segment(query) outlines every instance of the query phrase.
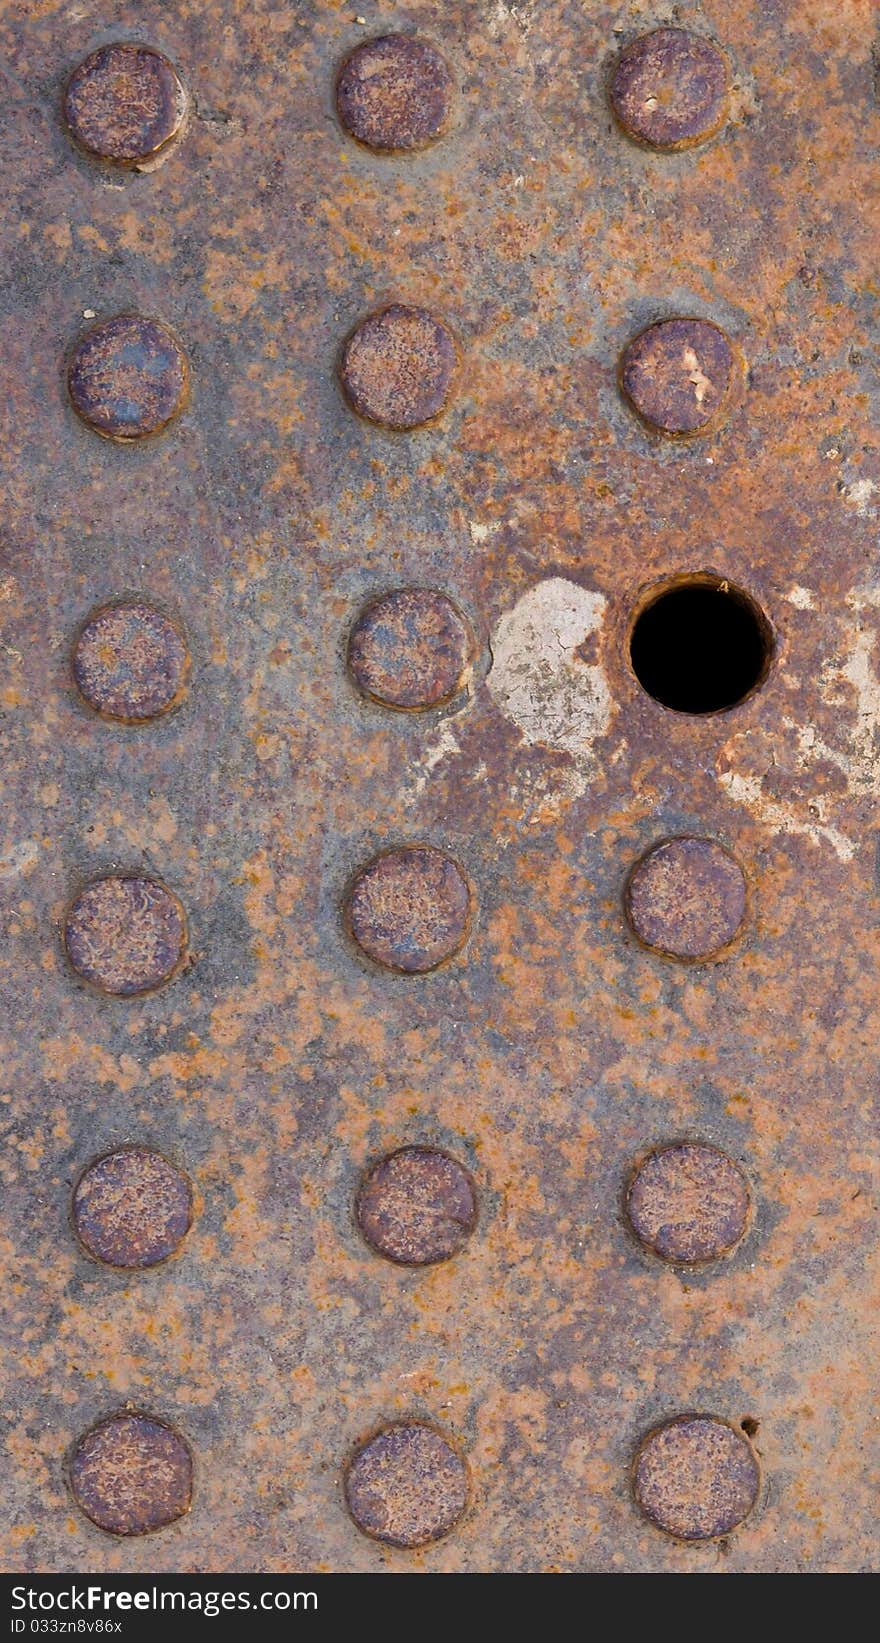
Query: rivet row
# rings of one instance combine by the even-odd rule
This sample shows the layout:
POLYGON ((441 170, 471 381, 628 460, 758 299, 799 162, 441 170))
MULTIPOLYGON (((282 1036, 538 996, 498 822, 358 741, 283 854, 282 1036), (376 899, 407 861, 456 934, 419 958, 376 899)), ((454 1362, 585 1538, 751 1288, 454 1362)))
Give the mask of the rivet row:
MULTIPOLYGON (((467 875, 455 860, 430 843, 416 842, 383 849, 355 873, 343 900, 342 924, 358 952, 378 966, 403 975, 423 975, 445 965, 464 949, 474 921, 474 895, 467 875)), ((155 990, 176 977, 190 962, 185 911, 177 896, 161 880, 138 873, 102 874, 79 889, 63 919, 63 944, 70 966, 82 980, 105 994, 132 998, 155 990)), ((641 944, 664 957, 685 962, 706 962, 724 956, 742 932, 747 912, 747 884, 740 864, 715 840, 685 836, 661 840, 633 866, 623 892, 623 910, 631 930, 641 944)))
MULTIPOLYGON (((748 1182, 739 1167, 719 1149, 697 1141, 679 1141, 655 1148, 636 1161, 629 1174, 624 1205, 629 1229, 647 1252, 678 1267, 703 1267, 730 1254, 744 1238, 752 1209, 748 1182)), ((177 1254, 194 1221, 194 1193, 186 1174, 153 1149, 127 1144, 95 1160, 81 1173, 72 1197, 72 1226, 86 1254, 108 1266, 132 1271, 150 1268, 177 1254)), ((403 1147, 379 1159, 364 1173, 354 1200, 352 1217, 369 1248, 397 1265, 420 1268, 449 1260, 463 1250, 479 1222, 476 1187, 466 1167, 442 1150, 421 1145, 403 1147)))
MULTIPOLYGON (((757 1503, 761 1482, 760 1466, 745 1427, 705 1413, 683 1413, 643 1434, 634 1456, 631 1487, 638 1507, 655 1526, 682 1541, 704 1541, 724 1536, 744 1521, 757 1503)), ((468 1461, 445 1434, 423 1421, 405 1420, 389 1422, 363 1442, 346 1461, 341 1477, 345 1501, 354 1523, 364 1534, 395 1547, 413 1550, 441 1539, 463 1519, 474 1496, 468 1461)), ((188 1513, 193 1503, 193 1456, 187 1441, 161 1418, 127 1408, 104 1419, 78 1439, 69 1461, 69 1477, 75 1500, 86 1516, 102 1530, 118 1536, 142 1535, 170 1525, 188 1513)))
MULTIPOLYGON (((619 54, 607 86, 610 107, 622 131, 640 145, 666 152, 690 148, 720 131, 728 115, 730 70, 724 53, 708 38, 683 29, 662 28, 634 40, 619 54)), ((142 44, 122 43, 107 45, 89 55, 71 74, 63 97, 63 116, 73 140, 89 155, 121 166, 142 167, 156 161, 183 130, 188 100, 177 71, 163 54, 142 44)), ((391 34, 366 40, 351 51, 340 66, 335 85, 335 108, 343 130, 360 144, 379 154, 404 154, 420 150, 451 133, 457 90, 450 65, 434 44, 411 35, 391 34)))
MULTIPOLYGON (((125 443, 157 435, 179 416, 190 400, 190 371, 183 345, 165 323, 133 312, 100 321, 78 339, 68 360, 67 381, 71 404, 83 422, 103 438, 125 443)), ((347 403, 363 420, 395 432, 413 431, 434 422, 449 405, 459 368, 459 349, 449 325, 426 309, 394 302, 362 318, 344 343, 339 360, 339 378, 347 403)), ((701 318, 676 317, 655 322, 628 343, 617 365, 622 397, 653 432, 681 439, 709 431, 730 399, 736 375, 736 357, 731 342, 717 324, 701 318)))

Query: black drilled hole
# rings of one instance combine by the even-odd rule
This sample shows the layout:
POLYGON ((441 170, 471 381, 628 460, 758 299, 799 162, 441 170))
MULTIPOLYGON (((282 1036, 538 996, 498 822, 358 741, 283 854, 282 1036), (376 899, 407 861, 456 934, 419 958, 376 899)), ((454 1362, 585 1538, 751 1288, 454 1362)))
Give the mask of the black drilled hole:
POLYGON ((734 707, 765 679, 772 655, 772 632, 765 616, 748 594, 719 578, 702 577, 670 585, 649 602, 636 619, 629 644, 634 673, 647 693, 667 708, 690 714, 710 714, 734 707))

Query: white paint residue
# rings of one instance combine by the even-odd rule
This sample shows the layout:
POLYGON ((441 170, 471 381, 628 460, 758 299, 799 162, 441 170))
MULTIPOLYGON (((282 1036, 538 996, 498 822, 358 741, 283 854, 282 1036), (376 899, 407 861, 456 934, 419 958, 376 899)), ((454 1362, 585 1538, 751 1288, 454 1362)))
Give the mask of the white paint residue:
POLYGON ((436 741, 426 749, 419 771, 412 785, 411 794, 415 798, 423 791, 432 772, 443 759, 459 752, 459 745, 453 729, 449 724, 443 724, 436 741))
POLYGON ((732 800, 745 806, 757 819, 778 833, 797 834, 809 837, 815 844, 828 843, 843 861, 851 860, 855 853, 855 844, 837 829, 822 820, 825 807, 821 801, 813 801, 819 820, 807 820, 801 817, 795 807, 789 807, 767 796, 764 791, 762 777, 755 775, 744 775, 731 771, 719 772, 719 782, 732 800))
POLYGON ((489 522, 485 523, 470 519, 468 526, 472 542, 476 545, 484 545, 500 528, 500 522, 489 522))
POLYGON ((858 792, 880 795, 880 680, 873 664, 875 645, 874 635, 860 628, 856 631, 849 655, 842 666, 825 665, 820 681, 820 688, 826 700, 845 711, 851 698, 850 691, 841 691, 841 684, 851 687, 856 696, 856 716, 843 749, 832 748, 815 734, 801 732, 802 742, 810 756, 823 758, 837 765, 847 777, 851 789, 858 792))
POLYGON ((842 494, 847 502, 856 508, 857 513, 863 517, 871 514, 875 511, 871 506, 871 500, 879 488, 877 482, 869 478, 863 478, 844 485, 842 494))
POLYGON ((809 610, 814 608, 814 598, 811 590, 799 585, 794 585, 785 596, 788 602, 801 610, 809 610))
POLYGON ((688 379, 695 388, 695 395, 698 405, 702 404, 711 385, 710 380, 701 369, 697 355, 691 347, 685 347, 683 354, 683 362, 688 375, 688 379))
POLYGON ((560 814, 566 805, 581 797, 587 786, 586 775, 573 763, 566 769, 537 769, 526 771, 510 786, 510 798, 519 815, 518 830, 533 827, 545 826, 560 814))
MULTIPOLYGON (((786 718, 781 723, 794 756, 795 786, 790 799, 785 803, 765 791, 766 770, 749 769, 750 740, 739 735, 726 745, 723 755, 741 768, 719 770, 719 781, 733 800, 746 806, 754 816, 777 832, 802 834, 817 843, 829 843, 842 861, 851 861, 861 840, 847 835, 828 818, 834 799, 822 793, 814 778, 815 767, 821 763, 832 764, 844 774, 849 798, 880 797, 880 673, 876 664, 877 636, 859 620, 846 630, 846 648, 841 659, 828 659, 817 682, 821 699, 835 712, 835 741, 831 742, 813 725, 786 718)), ((880 604, 880 589, 866 588, 853 591, 846 603, 857 615, 880 604)), ((811 608, 792 596, 808 590, 793 590, 787 597, 801 608, 811 608)), ((781 758, 779 768, 785 768, 787 760, 781 758)))
POLYGON ((525 4, 514 5, 503 0, 496 0, 494 14, 487 20, 490 33, 495 36, 504 29, 511 20, 519 29, 524 39, 528 36, 531 26, 531 19, 528 13, 532 10, 531 0, 525 0, 525 4))
POLYGON ((600 633, 607 604, 605 596, 562 578, 552 578, 535 585, 498 623, 491 641, 493 663, 487 680, 489 690, 502 713, 516 724, 527 745, 539 744, 569 752, 584 777, 594 764, 593 743, 607 732, 611 721, 612 698, 605 670, 599 661, 585 660, 577 653, 591 637, 600 633))

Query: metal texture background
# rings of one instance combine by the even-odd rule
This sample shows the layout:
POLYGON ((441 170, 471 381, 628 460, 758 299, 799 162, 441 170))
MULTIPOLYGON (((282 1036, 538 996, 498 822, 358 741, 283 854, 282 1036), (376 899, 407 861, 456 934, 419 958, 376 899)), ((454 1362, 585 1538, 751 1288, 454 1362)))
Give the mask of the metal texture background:
POLYGON ((3 1424, 7 1567, 32 1570, 857 1570, 872 1567, 877 1491, 876 1202, 878 954, 877 351, 878 118, 872 0, 431 4, 1 0, 2 228, 0 682, 2 769, 3 1424), (774 624, 778 654, 763 688, 732 713, 700 720, 667 713, 640 690, 625 659, 631 612, 655 579, 708 568, 748 589, 774 624), (468 871, 479 902, 468 947, 447 967, 422 978, 373 972, 346 943, 339 906, 351 870, 381 847, 412 838, 440 845, 468 871), (646 1428, 687 1408, 755 1422, 763 1492, 755 1513, 727 1541, 682 1546, 645 1523, 631 1499, 631 1457, 646 1428), (480 661, 467 696, 426 716, 390 714, 358 697, 345 673, 345 636, 366 598, 407 581, 448 591, 480 634, 480 661), (727 1264, 689 1275, 650 1260, 624 1230, 620 1197, 634 1156, 681 1134, 716 1143, 744 1168, 756 1206, 749 1235, 727 1264), (154 871, 186 906, 195 962, 163 991, 135 1000, 97 996, 70 974, 58 938, 65 907, 84 881, 113 867, 154 871), (474 1486, 468 1514, 448 1538, 419 1552, 394 1551, 362 1537, 345 1511, 341 1474, 351 1447, 378 1425, 410 1414, 437 1424, 466 1455, 474 1486), (751 899, 745 939, 717 964, 681 967, 638 947, 620 911, 631 863, 659 838, 684 831, 718 838, 745 866, 751 899), (67 74, 94 46, 124 38, 160 47, 195 100, 185 137, 150 174, 109 172, 72 148, 58 111, 67 74), (170 324, 191 360, 192 405, 162 437, 128 448, 98 439, 71 411, 63 365, 86 320, 132 310, 170 324), (158 1535, 114 1541, 77 1512, 65 1483, 65 1457, 78 1434, 128 1401, 181 1430, 196 1458, 193 1511, 158 1535), (637 148, 613 124, 603 87, 622 42, 671 18, 718 39, 734 66, 732 118, 707 146, 669 156, 637 148), (68 1223, 71 1187, 89 1160, 122 1141, 158 1147, 194 1180, 197 1219, 176 1258, 148 1273, 113 1273, 80 1252, 68 1223), (457 336, 463 361, 451 409, 428 429, 389 435, 352 415, 335 376, 340 344, 363 313, 395 299, 433 309, 457 336), (132 591, 156 601, 184 624, 195 663, 180 711, 138 729, 101 722, 75 694, 69 645, 93 606, 132 591), (337 63, 362 38, 397 27, 421 32, 449 58, 459 86, 453 131, 421 155, 381 158, 344 136, 332 107, 337 63), (351 1206, 363 1167, 396 1145, 438 1143, 474 1172, 479 1227, 455 1260, 420 1273, 383 1262, 356 1233, 351 1206), (747 367, 737 405, 710 436, 658 443, 623 404, 615 372, 623 345, 655 317, 709 317, 729 332, 747 367), (548 661, 563 604, 582 616, 586 648, 548 661), (523 661, 511 709, 510 648, 523 661))

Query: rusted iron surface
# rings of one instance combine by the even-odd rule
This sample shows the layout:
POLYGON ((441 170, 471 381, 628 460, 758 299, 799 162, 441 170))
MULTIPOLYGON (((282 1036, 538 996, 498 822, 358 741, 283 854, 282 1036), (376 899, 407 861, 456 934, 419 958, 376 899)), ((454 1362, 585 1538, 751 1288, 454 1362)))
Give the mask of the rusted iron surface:
MULTIPOLYGON (((876 1186, 878 987, 877 195, 876 9, 866 0, 644 0, 305 5, 7 0, 0 9, 4 511, 0 595, 3 1150, 5 1566, 31 1570, 858 1570, 876 1564, 876 1186), (629 661, 632 623, 654 587, 704 575, 743 590, 766 616, 775 640, 766 678, 728 713, 672 713, 642 689, 629 661), (445 593, 478 639, 469 686, 427 713, 394 712, 362 696, 346 664, 350 631, 370 601, 404 586, 445 593), (624 1210, 634 1160, 680 1138, 721 1150, 749 1181, 753 1206, 744 1237, 723 1260, 686 1270, 638 1244, 624 1210), (349 891, 363 865, 412 843, 457 864, 472 899, 465 944, 430 973, 404 974, 366 959, 346 928, 349 891), (108 165, 72 143, 63 105, 70 74, 90 53, 123 40, 163 52, 192 99, 188 121, 154 170, 108 165), (70 1228, 71 1193, 88 1163, 127 1144, 158 1152, 191 1180, 200 1210, 174 1259, 141 1272, 95 1263, 70 1228), (727 119, 707 142, 668 153, 628 140, 608 102, 613 69, 630 41, 672 23, 714 41, 730 65, 727 119), (66 1460, 83 1433, 125 1410, 163 1424, 193 1455, 192 1509, 145 1538, 104 1531, 76 1505, 66 1460), (657 843, 709 839, 741 867, 748 909, 738 939, 710 962, 678 963, 638 941, 624 913, 628 875, 657 843), (160 884, 186 908, 186 957, 159 989, 126 997, 84 983, 64 953, 64 921, 84 889, 110 874, 160 884), (132 725, 98 717, 79 692, 70 655, 87 614, 123 598, 169 613, 186 634, 193 670, 175 712, 132 725), (435 1147, 469 1172, 479 1208, 473 1235, 450 1260, 416 1268, 376 1258, 354 1216, 363 1171, 402 1147, 435 1147), (440 1539, 409 1550, 361 1533, 350 1512, 349 1464, 367 1437, 403 1423, 435 1430, 466 1469, 468 1507, 440 1539), (339 68, 364 40, 402 31, 436 47, 456 84, 449 127, 423 151, 379 154, 345 132, 335 105, 339 68), (722 413, 687 439, 662 437, 636 418, 619 385, 620 356, 649 326, 685 315, 719 327, 738 364, 722 413), (95 377, 98 433, 70 403, 68 365, 79 338, 123 314, 166 326, 189 366, 190 404, 151 438, 95 377), (635 1468, 646 1433, 702 1410, 750 1440, 762 1480, 744 1521, 707 1541, 678 1539, 717 1474, 674 1455, 652 1522, 636 1501, 635 1468), (418 360, 373 359, 381 419, 354 414, 339 377, 342 351, 362 319, 398 306, 436 317, 458 356, 437 419, 393 433, 387 399, 418 397, 418 360), (657 1526, 667 1498, 678 1503, 673 1535, 657 1526)), ((448 1525, 402 1476, 393 1484, 407 1525, 448 1525)), ((129 1445, 108 1458, 111 1500, 141 1464, 129 1445)))

